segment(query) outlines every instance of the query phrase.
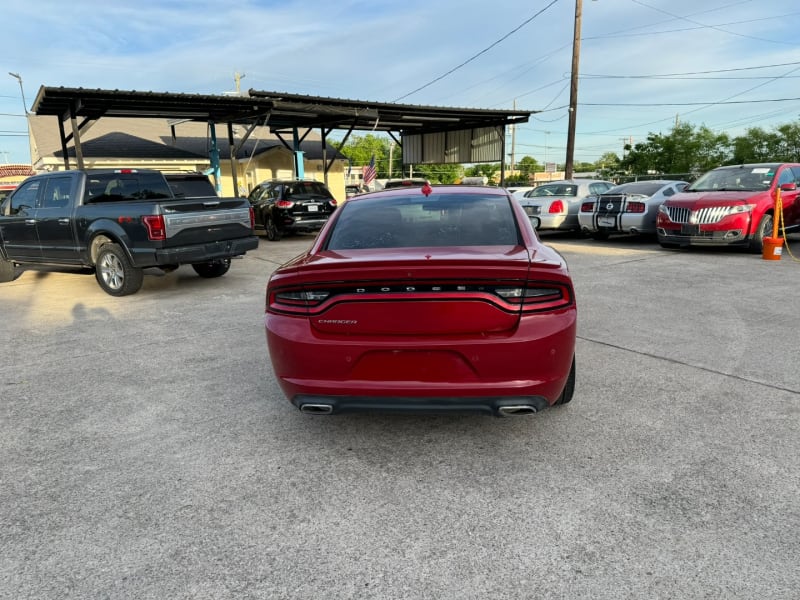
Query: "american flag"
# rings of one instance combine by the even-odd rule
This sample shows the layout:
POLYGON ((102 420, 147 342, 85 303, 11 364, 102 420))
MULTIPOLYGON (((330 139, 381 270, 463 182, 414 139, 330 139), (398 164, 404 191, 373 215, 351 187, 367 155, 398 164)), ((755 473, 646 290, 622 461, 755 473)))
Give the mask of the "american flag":
POLYGON ((376 176, 375 162, 375 158, 374 153, 371 158, 370 163, 363 170, 363 181, 364 185, 369 185, 375 180, 376 176))

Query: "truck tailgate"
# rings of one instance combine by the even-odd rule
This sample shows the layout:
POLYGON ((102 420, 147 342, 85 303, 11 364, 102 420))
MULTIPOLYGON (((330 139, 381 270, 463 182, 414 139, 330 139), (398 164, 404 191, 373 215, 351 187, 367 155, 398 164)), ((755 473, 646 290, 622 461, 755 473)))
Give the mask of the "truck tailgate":
POLYGON ((170 247, 212 242, 220 240, 228 240, 252 235, 249 203, 245 200, 237 198, 227 198, 206 197, 161 202, 166 232, 166 246, 170 247))

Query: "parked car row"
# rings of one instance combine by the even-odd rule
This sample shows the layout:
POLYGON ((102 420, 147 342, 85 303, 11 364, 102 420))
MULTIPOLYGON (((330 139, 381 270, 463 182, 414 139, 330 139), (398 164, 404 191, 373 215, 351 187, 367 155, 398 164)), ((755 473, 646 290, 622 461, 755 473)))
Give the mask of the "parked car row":
POLYGON ((719 167, 710 171, 691 184, 677 180, 638 181, 615 186, 607 181, 574 179, 544 184, 516 196, 537 230, 581 231, 603 241, 613 234, 639 234, 656 236, 661 246, 668 248, 720 245, 744 246, 755 252, 762 252, 765 237, 771 237, 773 230, 776 197, 781 194, 783 230, 791 232, 800 229, 800 201, 797 197, 800 184, 800 163, 760 163, 719 167))

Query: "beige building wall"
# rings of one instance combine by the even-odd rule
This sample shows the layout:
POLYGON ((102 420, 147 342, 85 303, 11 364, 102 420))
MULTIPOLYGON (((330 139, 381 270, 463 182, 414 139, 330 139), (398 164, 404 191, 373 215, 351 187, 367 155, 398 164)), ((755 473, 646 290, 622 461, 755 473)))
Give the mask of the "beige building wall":
MULTIPOLYGON (((245 196, 259 183, 272 179, 291 179, 295 177, 293 152, 281 145, 269 149, 248 159, 240 159, 236 162, 238 193, 245 196)), ((31 116, 31 145, 33 166, 38 172, 64 170, 64 159, 54 154, 61 149, 56 119, 31 116)), ((84 156, 85 168, 145 168, 168 172, 204 172, 210 169, 210 161, 199 158, 176 159, 116 158, 97 156, 84 156)), ((168 130, 163 120, 106 118, 98 120, 87 132, 83 139, 87 141, 111 132, 121 132, 152 142, 163 143, 165 134, 168 130)), ((327 184, 334 197, 340 201, 345 201, 345 175, 347 160, 336 159, 328 171, 327 184)), ((223 152, 220 159, 221 196, 235 196, 230 158, 223 152)), ((305 158, 304 163, 305 178, 325 182, 323 160, 305 158)), ((201 123, 186 123, 180 125, 176 132, 178 136, 202 137, 206 136, 206 125, 201 123)), ((258 133, 263 140, 270 137, 264 130, 258 133)), ((320 140, 309 133, 308 139, 312 142, 320 140)), ((75 168, 75 161, 71 158, 70 167, 75 168)))

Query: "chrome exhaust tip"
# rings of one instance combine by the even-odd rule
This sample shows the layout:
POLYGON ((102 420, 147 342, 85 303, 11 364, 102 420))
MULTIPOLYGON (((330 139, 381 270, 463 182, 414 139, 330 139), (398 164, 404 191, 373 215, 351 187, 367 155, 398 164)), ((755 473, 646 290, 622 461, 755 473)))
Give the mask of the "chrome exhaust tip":
POLYGON ((321 404, 305 403, 300 406, 300 410, 302 413, 311 414, 325 415, 333 413, 333 406, 330 404, 321 404))
POLYGON ((514 416, 535 414, 537 410, 533 405, 508 405, 498 407, 498 414, 501 416, 514 416))

